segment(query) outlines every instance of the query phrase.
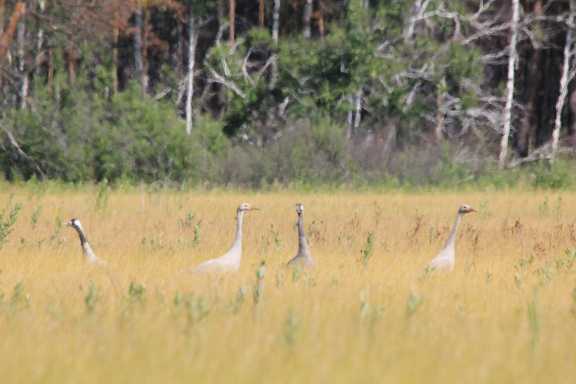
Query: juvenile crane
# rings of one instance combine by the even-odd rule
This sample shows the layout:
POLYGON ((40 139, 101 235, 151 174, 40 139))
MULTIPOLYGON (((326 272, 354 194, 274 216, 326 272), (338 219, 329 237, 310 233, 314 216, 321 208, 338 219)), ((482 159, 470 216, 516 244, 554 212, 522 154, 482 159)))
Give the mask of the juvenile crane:
POLYGON ((237 208, 236 219, 236 233, 234 243, 227 253, 220 257, 208 260, 200 264, 191 271, 196 273, 213 272, 231 272, 238 271, 240 267, 242 255, 242 231, 244 214, 249 211, 258 210, 258 208, 251 207, 249 203, 243 203, 237 208))
POLYGON ((471 212, 475 212, 477 211, 468 205, 464 204, 458 209, 456 218, 451 230, 448 238, 443 248, 437 256, 432 260, 430 262, 427 267, 428 270, 441 270, 452 271, 455 264, 455 243, 457 230, 463 216, 471 212))
POLYGON ((303 213, 304 209, 303 204, 299 203, 300 204, 296 204, 297 221, 298 241, 298 251, 295 257, 294 257, 288 262, 288 266, 296 266, 308 268, 313 268, 315 264, 311 254, 309 246, 306 237, 304 229, 303 217, 303 213))
POLYGON ((72 218, 66 225, 71 227, 75 229, 78 234, 80 241, 81 246, 84 257, 87 263, 95 265, 106 265, 105 261, 97 257, 87 239, 82 226, 80 222, 77 218, 72 218))

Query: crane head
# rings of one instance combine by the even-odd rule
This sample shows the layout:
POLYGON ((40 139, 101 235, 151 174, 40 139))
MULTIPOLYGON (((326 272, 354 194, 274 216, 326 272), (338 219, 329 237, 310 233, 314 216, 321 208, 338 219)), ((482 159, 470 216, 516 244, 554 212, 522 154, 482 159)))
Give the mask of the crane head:
POLYGON ((65 225, 73 228, 77 230, 83 231, 83 228, 79 219, 75 218, 73 218, 65 224, 65 225))
POLYGON ((464 204, 459 207, 458 212, 460 214, 465 214, 473 212, 477 212, 476 210, 469 205, 465 204, 464 204))
POLYGON ((257 208, 253 207, 248 203, 241 203, 238 208, 237 211, 239 212, 243 212, 255 210, 260 210, 257 208))
POLYGON ((304 208, 303 204, 301 203, 297 203, 296 206, 296 211, 299 216, 303 214, 304 208))
POLYGON ((80 223, 79 219, 75 218, 71 218, 66 224, 67 226, 76 227, 81 227, 81 223, 80 223))

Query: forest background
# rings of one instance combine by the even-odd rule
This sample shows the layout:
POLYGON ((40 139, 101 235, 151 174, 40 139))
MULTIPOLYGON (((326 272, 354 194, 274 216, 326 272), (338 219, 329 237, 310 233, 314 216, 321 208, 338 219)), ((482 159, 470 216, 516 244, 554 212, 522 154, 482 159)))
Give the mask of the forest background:
POLYGON ((576 185, 572 156, 576 145, 576 94, 574 90, 574 25, 576 0, 503 1, 421 0, 97 0, 0 0, 0 170, 7 181, 55 179, 67 182, 155 182, 178 185, 228 185, 262 187, 273 184, 432 185, 490 184, 509 185, 524 182, 554 188, 576 185))

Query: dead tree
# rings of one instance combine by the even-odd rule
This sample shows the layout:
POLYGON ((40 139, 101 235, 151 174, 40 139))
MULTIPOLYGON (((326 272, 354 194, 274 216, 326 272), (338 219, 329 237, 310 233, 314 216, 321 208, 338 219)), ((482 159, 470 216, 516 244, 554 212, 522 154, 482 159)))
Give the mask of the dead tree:
MULTIPOLYGON (((276 49, 278 46, 279 40, 280 18, 280 14, 281 0, 274 0, 273 11, 272 37, 273 42, 276 49)), ((278 77, 278 58, 276 53, 271 62, 271 76, 269 88, 274 88, 276 84, 278 77)))
POLYGON ((236 8, 236 0, 229 0, 229 45, 232 47, 235 43, 235 30, 236 8))
POLYGON ((0 37, 0 63, 5 56, 12 41, 18 25, 18 23, 23 16, 25 15, 26 11, 26 6, 24 2, 18 2, 16 5, 7 27, 0 37))
POLYGON ((508 150, 508 145, 512 121, 512 111, 514 95, 515 81, 515 70, 517 58, 517 47, 519 18, 520 8, 519 0, 512 0, 512 12, 511 35, 509 49, 507 85, 507 91, 506 104, 504 112, 504 121, 500 146, 499 162, 499 166, 502 170, 506 165, 508 150))
POLYGON ((570 0, 570 9, 568 19, 565 45, 564 45, 562 73, 560 83, 560 92, 556 104, 556 110, 554 128, 552 137, 551 162, 555 160, 558 150, 558 146, 562 121, 562 114, 568 93, 569 84, 574 74, 571 68, 573 54, 574 38, 573 32, 576 9, 576 0, 570 0))
POLYGON ((309 39, 311 36, 311 21, 312 13, 313 1, 311 0, 306 0, 304 7, 303 22, 303 34, 304 38, 309 39))
POLYGON ((265 23, 265 0, 259 0, 258 15, 258 24, 260 28, 263 28, 265 23))
POLYGON ((23 18, 18 25, 16 33, 17 37, 17 64, 18 74, 20 79, 19 90, 19 100, 20 108, 25 109, 27 105, 28 94, 29 90, 29 81, 28 70, 26 67, 25 55, 26 53, 26 35, 27 33, 26 28, 26 24, 23 18))
POLYGON ((143 57, 143 45, 142 38, 144 25, 143 16, 143 8, 139 4, 134 13, 134 38, 133 42, 134 46, 134 56, 135 74, 135 78, 139 81, 141 88, 142 93, 146 92, 146 86, 144 66, 143 57))
POLYGON ((197 32, 198 27, 196 21, 196 17, 190 4, 189 11, 188 42, 189 46, 188 53, 188 63, 187 86, 186 113, 186 132, 189 136, 192 132, 193 125, 192 106, 192 102, 194 91, 194 74, 196 51, 196 47, 198 31, 197 32))

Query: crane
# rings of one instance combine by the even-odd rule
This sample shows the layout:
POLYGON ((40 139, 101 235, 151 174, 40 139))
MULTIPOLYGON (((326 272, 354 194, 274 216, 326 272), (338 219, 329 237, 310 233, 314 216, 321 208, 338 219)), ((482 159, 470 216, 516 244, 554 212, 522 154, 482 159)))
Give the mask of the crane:
POLYGON ((242 255, 242 229, 244 216, 246 212, 251 211, 258 210, 258 208, 252 207, 247 203, 241 203, 236 211, 236 232, 233 244, 229 250, 223 256, 205 261, 200 264, 191 271, 197 273, 216 272, 231 272, 238 271, 240 267, 242 255))
POLYGON ((80 241, 81 246, 84 257, 87 263, 101 266, 106 265, 105 261, 97 257, 92 248, 86 236, 80 220, 76 218, 72 218, 66 225, 71 227, 75 229, 78 234, 80 241))
POLYGON ((463 204, 458 209, 455 221, 453 225, 448 238, 443 248, 435 258, 431 260, 427 267, 428 270, 445 270, 452 271, 455 264, 455 244, 457 229, 464 215, 472 212, 476 212, 476 210, 467 204, 463 204))
POLYGON ((312 257, 305 233, 304 229, 303 216, 304 208, 303 204, 299 203, 296 206, 297 220, 298 242, 298 250, 296 255, 288 262, 287 266, 296 266, 308 268, 313 268, 315 265, 314 259, 312 257))

